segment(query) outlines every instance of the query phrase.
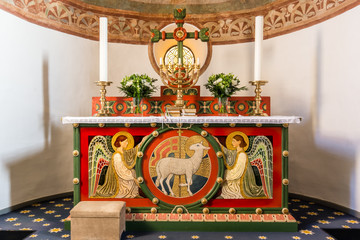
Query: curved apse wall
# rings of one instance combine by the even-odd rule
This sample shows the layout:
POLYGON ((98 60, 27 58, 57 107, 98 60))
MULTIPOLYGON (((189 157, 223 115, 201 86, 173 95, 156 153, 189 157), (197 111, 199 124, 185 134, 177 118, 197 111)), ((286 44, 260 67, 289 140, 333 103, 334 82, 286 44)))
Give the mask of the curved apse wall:
MULTIPOLYGON (((114 83, 108 95, 119 95, 116 82, 126 75, 139 71, 145 72, 154 77, 158 77, 152 68, 147 55, 146 30, 141 30, 142 25, 152 29, 149 18, 140 19, 138 14, 127 15, 121 10, 110 9, 111 14, 102 12, 104 8, 71 1, 16 1, 0 1, 0 7, 12 14, 0 10, 0 53, 0 65, 5 66, 0 73, 0 79, 6 79, 3 83, 2 103, 12 99, 11 104, 4 104, 3 109, 12 117, 2 118, 3 134, 8 137, 1 139, 0 158, 0 210, 32 199, 72 190, 72 126, 63 126, 60 122, 61 116, 89 116, 91 96, 98 95, 98 90, 94 84, 98 75, 98 43, 88 39, 97 39, 97 17, 107 15, 114 18, 114 29, 121 29, 113 32, 112 41, 117 43, 109 44, 109 77, 114 83), (51 30, 56 29, 73 35, 51 30), (20 19, 10 14, 18 15, 20 19), (137 45, 123 43, 144 44, 137 45)), ((277 4, 290 4, 277 9, 284 14, 269 14, 276 21, 274 31, 288 27, 286 31, 278 32, 279 36, 267 34, 268 39, 263 43, 263 76, 270 81, 263 93, 272 97, 272 115, 301 115, 304 122, 290 127, 290 191, 326 200, 360 211, 360 145, 359 141, 360 129, 356 120, 360 117, 352 103, 360 102, 358 76, 360 76, 359 55, 360 33, 353 29, 360 29, 360 8, 355 6, 357 1, 336 1, 295 1, 275 1, 266 6, 253 9, 259 12, 277 4), (306 23, 311 25, 349 9, 353 9, 319 24, 308 27, 299 23, 306 23), (280 35, 299 28, 303 29, 285 35, 280 35), (291 19, 302 20, 291 24, 291 19), (285 12, 296 14, 291 18, 285 12), (321 15, 329 10, 333 14, 321 15), (300 11, 308 13, 301 16, 300 11), (315 5, 318 11, 312 11, 315 5)), ((212 28, 213 54, 211 62, 199 81, 201 86, 209 75, 220 71, 231 72, 241 77, 242 82, 252 81, 253 45, 250 35, 239 33, 240 20, 235 22, 229 13, 219 13, 217 18, 206 18, 208 24, 218 25, 212 28)), ((172 21, 170 16, 159 14, 159 22, 152 21, 158 28, 172 21)), ((253 95, 253 89, 249 90, 240 95, 253 95)), ((251 16, 249 10, 242 10, 245 16, 251 16)), ((189 14, 188 18, 194 18, 199 16, 189 14)), ((204 90, 203 95, 209 94, 204 90)))

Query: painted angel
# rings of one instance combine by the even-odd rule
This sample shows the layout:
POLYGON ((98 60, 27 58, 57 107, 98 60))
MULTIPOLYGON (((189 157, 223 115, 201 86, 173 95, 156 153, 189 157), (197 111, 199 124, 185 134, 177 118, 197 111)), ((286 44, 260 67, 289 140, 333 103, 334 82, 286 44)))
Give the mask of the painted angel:
POLYGON ((131 134, 122 131, 117 133, 112 137, 111 144, 114 151, 109 150, 108 143, 104 136, 97 136, 93 138, 89 145, 89 193, 90 197, 124 198, 134 198, 139 196, 139 189, 134 168, 136 161, 137 152, 143 141, 134 148, 134 140, 131 134), (107 164, 108 166, 105 176, 104 184, 99 185, 99 181, 102 170, 107 164))
POLYGON ((271 198, 272 192, 272 146, 270 140, 264 136, 258 136, 254 139, 251 150, 250 150, 248 155, 246 151, 249 146, 249 139, 243 132, 236 132, 230 133, 226 140, 226 148, 219 142, 225 157, 224 162, 226 169, 224 175, 224 181, 220 198, 229 199, 260 198, 271 198), (258 168, 262 182, 262 185, 257 185, 254 170, 252 166, 256 166, 258 168))

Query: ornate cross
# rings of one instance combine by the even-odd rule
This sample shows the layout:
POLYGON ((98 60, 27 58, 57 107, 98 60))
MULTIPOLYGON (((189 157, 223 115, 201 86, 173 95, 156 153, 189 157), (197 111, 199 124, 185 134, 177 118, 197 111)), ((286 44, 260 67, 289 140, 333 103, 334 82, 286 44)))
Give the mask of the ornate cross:
POLYGON ((160 32, 160 31, 156 29, 152 29, 151 32, 152 32, 152 36, 151 41, 153 42, 157 42, 161 39, 165 41, 167 39, 174 39, 177 41, 178 51, 178 58, 182 59, 181 60, 181 64, 183 61, 183 41, 188 38, 189 39, 194 39, 196 40, 200 38, 203 42, 209 41, 209 29, 207 28, 202 28, 199 33, 199 31, 189 32, 188 33, 184 27, 183 29, 184 19, 186 15, 186 9, 174 9, 174 13, 175 23, 177 24, 177 28, 175 28, 173 32, 168 33, 164 31, 160 32))

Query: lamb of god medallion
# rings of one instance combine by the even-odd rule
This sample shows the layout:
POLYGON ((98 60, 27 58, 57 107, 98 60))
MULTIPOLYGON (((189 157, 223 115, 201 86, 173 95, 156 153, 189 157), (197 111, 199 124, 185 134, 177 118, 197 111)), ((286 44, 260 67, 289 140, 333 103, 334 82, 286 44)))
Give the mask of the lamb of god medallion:
POLYGON ((188 137, 186 136, 174 136, 166 139, 159 144, 152 153, 149 163, 149 169, 151 178, 156 187, 165 195, 176 198, 183 198, 192 196, 201 190, 207 182, 211 173, 211 167, 210 158, 208 152, 210 149, 209 144, 206 139, 198 135, 188 137))

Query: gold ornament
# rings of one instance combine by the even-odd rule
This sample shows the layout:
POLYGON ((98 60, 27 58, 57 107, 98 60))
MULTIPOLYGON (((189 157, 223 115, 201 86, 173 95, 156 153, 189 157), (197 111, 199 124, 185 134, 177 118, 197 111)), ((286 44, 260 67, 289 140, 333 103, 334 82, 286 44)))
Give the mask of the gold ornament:
POLYGON ((234 123, 230 123, 229 126, 231 127, 235 127, 237 125, 234 123))
POLYGON ((287 179, 283 179, 282 181, 283 185, 289 185, 289 180, 287 179))
POLYGON ((203 123, 203 127, 209 127, 209 123, 203 123))
POLYGON ((159 203, 159 199, 157 198, 153 198, 152 201, 152 203, 157 204, 159 203))
POLYGON ((220 184, 223 183, 223 178, 219 177, 218 177, 216 181, 218 181, 216 182, 220 184))
POLYGON ((138 177, 137 179, 138 183, 143 183, 144 181, 145 180, 141 177, 138 177))
POLYGON ((158 131, 153 131, 155 132, 152 132, 153 137, 155 137, 159 136, 159 135, 158 131))
POLYGON ((99 123, 98 126, 102 128, 103 127, 106 125, 103 123, 99 123))
POLYGON ((284 152, 283 150, 283 155, 284 157, 288 157, 289 155, 289 153, 286 149, 284 152))
POLYGON ((74 157, 79 156, 79 151, 78 150, 74 150, 73 152, 73 156, 76 156, 74 157))
POLYGON ((236 213, 236 209, 234 208, 230 208, 229 211, 230 214, 235 214, 236 213))
POLYGON ((179 214, 182 214, 183 213, 183 209, 181 208, 177 208, 176 212, 179 214))
POLYGON ((205 131, 202 131, 201 134, 204 138, 205 137, 209 134, 205 131))
POLYGON ((219 150, 216 154, 218 158, 219 156, 219 158, 223 156, 223 153, 220 151, 219 150))
POLYGON ((204 205, 208 202, 206 198, 202 198, 201 201, 202 204, 204 205))
POLYGON ((289 214, 289 210, 287 208, 283 208, 282 211, 283 214, 289 214))
POLYGON ((151 213, 153 214, 157 213, 157 209, 153 207, 152 209, 151 207, 151 213))
POLYGON ((152 127, 156 127, 157 124, 155 123, 150 123, 151 128, 152 127))
POLYGON ((73 127, 75 128, 79 127, 79 123, 73 123, 73 127))
POLYGON ((262 212, 263 212, 261 208, 257 208, 255 212, 257 213, 255 214, 262 214, 262 212))
POLYGON ((289 126, 289 124, 288 123, 284 123, 283 126, 284 128, 288 128, 289 126))
POLYGON ((209 214, 210 210, 207 208, 203 208, 202 212, 205 214, 209 214))
POLYGON ((131 213, 131 208, 130 207, 126 207, 126 213, 131 213))
POLYGON ((132 125, 129 123, 125 123, 124 126, 128 128, 132 125))
POLYGON ((256 123, 256 127, 260 127, 258 128, 262 127, 262 124, 261 123, 256 123))
POLYGON ((138 156, 139 158, 143 157, 143 152, 139 151, 137 154, 137 158, 138 156))
POLYGON ((77 185, 78 183, 79 185, 79 179, 78 178, 74 178, 73 180, 73 184, 77 185))

